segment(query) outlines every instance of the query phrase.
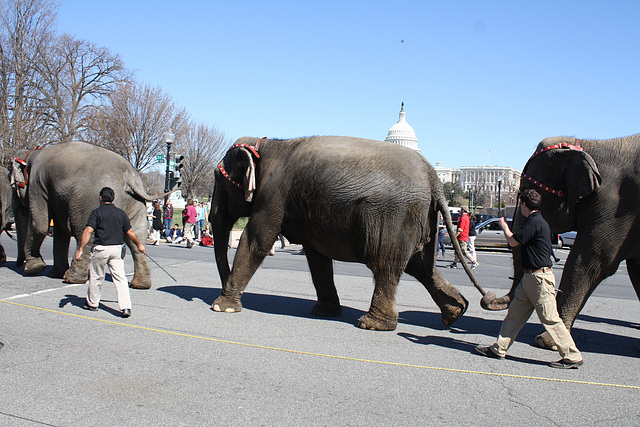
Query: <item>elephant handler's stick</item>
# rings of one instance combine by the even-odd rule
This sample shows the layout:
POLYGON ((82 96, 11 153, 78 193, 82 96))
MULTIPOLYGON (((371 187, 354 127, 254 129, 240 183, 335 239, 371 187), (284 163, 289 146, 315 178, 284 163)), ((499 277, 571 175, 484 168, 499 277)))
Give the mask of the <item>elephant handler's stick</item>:
POLYGON ((161 266, 150 256, 146 252, 146 256, 154 263, 164 272, 172 279, 177 283, 177 280, 161 266))

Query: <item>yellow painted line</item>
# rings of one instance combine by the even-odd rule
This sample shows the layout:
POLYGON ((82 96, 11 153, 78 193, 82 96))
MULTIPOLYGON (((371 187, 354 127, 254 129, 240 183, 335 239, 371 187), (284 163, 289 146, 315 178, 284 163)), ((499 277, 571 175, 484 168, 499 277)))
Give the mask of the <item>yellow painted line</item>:
POLYGON ((351 361, 382 365, 414 368, 437 371, 480 375, 533 380, 576 384, 640 390, 640 386, 615 384, 541 377, 487 372, 468 370, 427 366, 357 358, 302 351, 245 343, 188 334, 118 322, 100 319, 39 307, 14 302, 5 300, 0 300, 0 302, 12 305, 83 319, 141 330, 188 338, 260 349, 334 359, 351 361))

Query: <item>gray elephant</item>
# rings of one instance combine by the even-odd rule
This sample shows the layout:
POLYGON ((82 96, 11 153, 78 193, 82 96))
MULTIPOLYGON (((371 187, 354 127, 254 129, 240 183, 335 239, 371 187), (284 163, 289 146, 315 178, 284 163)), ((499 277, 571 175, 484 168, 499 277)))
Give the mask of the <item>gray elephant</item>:
MULTIPOLYGON (((567 327, 571 328, 577 316, 591 294, 604 279, 614 274, 622 261, 626 260, 628 273, 636 293, 640 297, 640 241, 637 237, 640 225, 640 174, 638 167, 640 160, 640 133, 624 138, 609 140, 582 140, 565 137, 546 138, 541 142, 523 170, 520 191, 530 188, 538 189, 542 197, 541 212, 555 234, 576 229, 577 236, 565 264, 556 299, 559 313, 567 327)), ((492 301, 483 298, 483 307, 490 309, 505 309, 511 301, 515 288, 523 274, 520 250, 516 247, 513 252, 515 278, 510 293, 492 301)), ((536 338, 537 344, 545 348, 553 348, 555 344, 546 332, 536 338)), ((514 220, 514 229, 518 229, 525 220, 518 211, 514 220)))
MULTIPOLYGON (((7 229, 12 211, 12 200, 10 183, 9 178, 9 171, 1 166, 0 169, 0 234, 7 229)), ((6 255, 4 249, 0 243, 0 266, 6 262, 6 255)))
MULTIPOLYGON (((450 234, 454 232, 442 185, 430 164, 414 150, 390 143, 347 137, 314 137, 285 140, 272 140, 246 137, 238 139, 215 170, 215 186, 209 219, 213 228, 215 255, 223 291, 212 305, 213 311, 236 312, 242 310, 241 297, 249 281, 271 248, 279 233, 291 241, 303 245, 318 300, 312 311, 317 316, 336 316, 342 314, 333 276, 333 260, 363 263, 373 272, 375 287, 369 311, 358 320, 361 328, 375 330, 394 330, 397 325, 396 291, 400 276, 405 272, 417 278, 425 287, 441 310, 443 324, 450 325, 466 311, 469 302, 435 270, 438 212, 444 216, 450 234), (250 217, 239 243, 231 271, 229 267, 227 252, 230 230, 239 217, 250 217)), ((468 266, 463 266, 475 285, 479 288, 468 266)), ((461 248, 455 243, 459 257, 461 248)))
MULTIPOLYGON (((129 217, 134 231, 142 240, 147 234, 146 201, 152 199, 144 190, 142 182, 135 168, 123 157, 104 148, 83 142, 74 141, 48 146, 42 149, 18 153, 12 162, 12 177, 14 213, 18 240, 17 265, 25 263, 24 272, 28 275, 38 274, 45 269, 46 265, 40 254, 41 245, 48 233, 49 223, 53 219, 54 264, 50 277, 63 278, 70 283, 84 283, 87 279, 91 244, 86 246, 81 261, 72 260, 71 267, 68 262, 68 253, 71 235, 79 242, 90 212, 99 205, 98 196, 101 188, 107 186, 113 188, 116 194, 114 204, 125 211, 129 217)), ((130 283, 131 288, 147 289, 151 287, 150 271, 145 256, 127 239, 134 261, 134 276, 130 283)))

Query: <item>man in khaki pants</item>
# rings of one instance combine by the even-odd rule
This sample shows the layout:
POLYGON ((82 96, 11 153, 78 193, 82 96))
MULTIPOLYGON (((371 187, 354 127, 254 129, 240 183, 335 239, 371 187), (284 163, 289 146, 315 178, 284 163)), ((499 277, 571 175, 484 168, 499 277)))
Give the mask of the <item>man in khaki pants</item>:
POLYGON ((521 193, 521 211, 526 219, 521 229, 514 234, 510 231, 504 218, 500 218, 500 225, 510 246, 515 247, 522 244, 522 257, 525 274, 515 290, 515 294, 502 325, 497 342, 490 346, 477 346, 476 351, 485 356, 504 360, 507 351, 535 309, 541 322, 554 341, 562 358, 561 361, 549 363, 550 367, 565 369, 577 368, 583 364, 583 359, 568 330, 558 314, 555 296, 555 278, 551 268, 552 264, 551 260, 552 250, 550 228, 539 211, 541 196, 536 190, 530 189, 521 193))
POLYGON ((138 239, 131 227, 130 221, 125 212, 113 205, 115 194, 114 190, 105 186, 100 192, 100 206, 91 212, 74 258, 79 261, 81 259, 83 250, 90 239, 92 234, 95 233, 89 270, 89 282, 87 298, 83 308, 97 312, 101 296, 102 284, 104 280, 106 267, 108 267, 116 287, 118 302, 122 317, 129 317, 131 313, 131 302, 128 284, 124 268, 124 241, 126 234, 142 253, 146 253, 146 248, 138 239))

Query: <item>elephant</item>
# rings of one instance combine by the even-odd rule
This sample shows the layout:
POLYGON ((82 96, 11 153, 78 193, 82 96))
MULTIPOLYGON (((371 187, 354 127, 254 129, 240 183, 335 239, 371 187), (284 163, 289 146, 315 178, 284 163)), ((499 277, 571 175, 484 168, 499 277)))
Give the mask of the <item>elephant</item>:
MULTIPOLYGON (((147 238, 146 201, 154 199, 145 192, 140 176, 134 167, 123 157, 107 149, 81 141, 72 141, 20 153, 12 160, 13 205, 18 241, 17 266, 24 264, 25 275, 36 275, 47 267, 40 253, 41 244, 48 233, 51 219, 53 221, 54 265, 49 277, 62 278, 69 283, 85 283, 87 279, 91 244, 86 246, 80 261, 73 259, 70 267, 68 261, 68 253, 71 235, 79 242, 90 212, 99 206, 99 193, 102 187, 111 187, 116 193, 114 204, 125 211, 130 219, 132 228, 139 238, 147 238)), ((151 287, 150 270, 144 255, 127 237, 126 241, 134 260, 134 276, 128 285, 132 288, 147 289, 151 287)))
MULTIPOLYGON (((565 263, 556 299, 559 313, 568 329, 572 327, 577 316, 597 286, 606 278, 614 274, 622 261, 626 260, 627 270, 636 293, 640 299, 640 241, 635 236, 640 228, 640 173, 637 166, 640 161, 640 133, 629 137, 607 140, 583 140, 566 137, 549 137, 540 142, 535 152, 523 168, 520 191, 533 187, 543 196, 540 211, 554 234, 573 230, 577 231, 576 239, 565 263)), ((505 296, 489 301, 483 298, 482 305, 485 309, 496 310, 506 308, 513 297, 516 286, 523 274, 519 247, 513 249, 514 279, 510 292, 505 296)), ((547 332, 536 336, 536 342, 540 347, 554 349, 555 344, 547 332)), ((518 229, 525 220, 517 208, 514 220, 514 230, 518 229)))
MULTIPOLYGON (((8 230, 9 220, 12 213, 12 203, 11 188, 9 178, 9 172, 5 167, 0 167, 0 234, 4 231, 8 230)), ((6 262, 6 255, 3 247, 0 243, 0 266, 6 262)))
MULTIPOLYGON (((421 281, 440 309, 444 325, 448 326, 465 313, 469 303, 435 268, 438 214, 442 214, 450 233, 454 233, 443 187, 432 166, 414 150, 391 143, 342 136, 317 136, 284 140, 244 137, 237 140, 215 170, 215 182, 209 219, 213 229, 215 256, 222 287, 221 295, 212 303, 212 310, 222 312, 238 312, 242 310, 241 297, 248 283, 280 234, 284 235, 290 242, 302 244, 317 297, 312 313, 317 316, 339 316, 342 311, 333 276, 333 260, 363 263, 374 273, 374 291, 369 310, 357 321, 360 328, 372 330, 395 330, 398 320, 396 294, 399 278, 404 271, 421 281), (242 217, 250 217, 240 239, 231 271, 227 258, 229 235, 235 222, 242 217)), ((469 266, 464 265, 466 273, 478 288, 469 266)), ((461 258, 460 246, 455 241, 455 248, 461 258)))

